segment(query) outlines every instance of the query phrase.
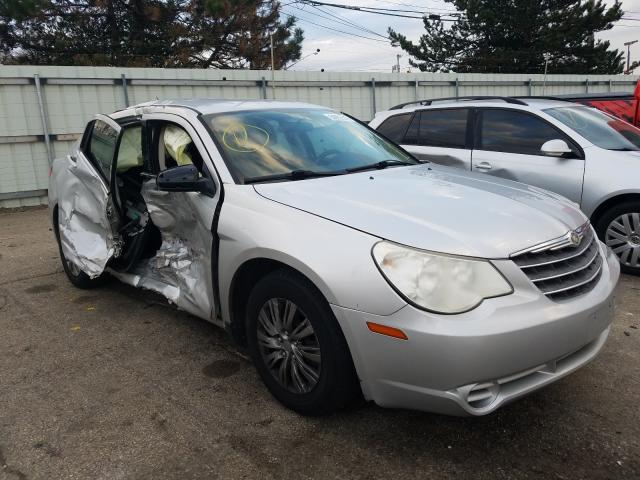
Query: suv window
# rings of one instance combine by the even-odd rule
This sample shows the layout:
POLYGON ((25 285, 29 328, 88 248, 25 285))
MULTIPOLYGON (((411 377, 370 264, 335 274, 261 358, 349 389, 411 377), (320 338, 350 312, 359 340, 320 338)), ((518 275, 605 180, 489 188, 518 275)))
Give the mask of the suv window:
POLYGON ((560 139, 570 142, 562 133, 546 122, 530 114, 512 110, 496 109, 484 109, 482 113, 480 138, 478 148, 484 150, 535 155, 543 155, 540 150, 542 145, 549 140, 560 139))
POLYGON ((402 143, 403 138, 413 114, 411 112, 406 114, 394 115, 380 124, 377 129, 380 133, 396 143, 402 143))
POLYGON ((467 121, 469 109, 457 108, 459 109, 433 110, 424 111, 420 112, 419 140, 418 144, 429 146, 455 148, 465 148, 466 144, 467 121))
POLYGON ((402 143, 407 144, 418 144, 418 137, 420 122, 420 113, 416 112, 408 128, 402 143))
POLYGON ((118 132, 107 124, 100 120, 95 120, 92 130, 87 152, 92 162, 101 172, 108 183, 110 182, 113 159, 118 136, 118 132))

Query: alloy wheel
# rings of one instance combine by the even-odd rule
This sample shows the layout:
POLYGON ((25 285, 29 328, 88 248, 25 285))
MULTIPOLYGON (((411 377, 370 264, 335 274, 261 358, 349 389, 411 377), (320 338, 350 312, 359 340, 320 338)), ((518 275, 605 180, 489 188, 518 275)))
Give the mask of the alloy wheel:
POLYGON ((607 228, 605 235, 605 242, 618 257, 621 263, 629 267, 636 268, 640 268, 640 213, 637 212, 621 214, 611 222, 607 228))
POLYGON ((321 368, 321 357, 320 346, 313 328, 309 320, 302 310, 294 303, 288 299, 272 298, 263 305, 258 315, 257 330, 258 347, 262 358, 269 371, 282 387, 293 393, 309 393, 319 381, 321 368))

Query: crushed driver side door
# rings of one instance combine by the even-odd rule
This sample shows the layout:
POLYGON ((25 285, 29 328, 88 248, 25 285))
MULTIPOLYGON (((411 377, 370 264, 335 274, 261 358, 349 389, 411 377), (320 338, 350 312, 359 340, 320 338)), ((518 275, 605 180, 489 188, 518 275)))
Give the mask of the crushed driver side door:
POLYGON ((118 236, 119 217, 114 207, 110 193, 111 175, 115 154, 117 150, 121 128, 113 119, 105 115, 96 115, 93 121, 89 124, 78 149, 69 153, 66 164, 66 172, 61 172, 57 188, 59 193, 58 210, 59 236, 63 252, 66 258, 91 278, 98 277, 104 270, 109 260, 115 256, 119 256, 122 244, 118 236))

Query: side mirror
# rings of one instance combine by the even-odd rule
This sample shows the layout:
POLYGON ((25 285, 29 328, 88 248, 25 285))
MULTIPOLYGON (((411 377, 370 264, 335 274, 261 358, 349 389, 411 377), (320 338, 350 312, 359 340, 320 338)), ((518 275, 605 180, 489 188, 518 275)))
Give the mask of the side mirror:
POLYGON ((214 195, 216 190, 214 182, 207 178, 201 177, 197 168, 192 165, 184 165, 168 169, 158 174, 156 182, 159 190, 173 192, 197 192, 210 195, 214 195))
POLYGON ((558 139, 554 139, 546 142, 541 146, 541 152, 546 155, 556 157, 566 157, 573 153, 573 151, 564 140, 558 139))

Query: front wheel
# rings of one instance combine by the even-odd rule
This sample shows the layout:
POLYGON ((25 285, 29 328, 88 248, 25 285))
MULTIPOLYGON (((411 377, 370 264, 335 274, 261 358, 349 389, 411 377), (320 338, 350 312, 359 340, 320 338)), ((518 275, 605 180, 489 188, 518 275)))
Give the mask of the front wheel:
POLYGON ((256 284, 249 297, 247 308, 247 329, 250 354, 262 379, 272 394, 285 406, 304 415, 322 415, 332 413, 353 403, 361 395, 353 364, 346 341, 327 302, 309 281, 300 275, 284 270, 268 274, 256 284))
POLYGON ((619 259, 622 271, 630 274, 640 275, 640 202, 636 201, 632 201, 619 204, 607 210, 597 222, 596 229, 599 237, 609 246, 619 259))
POLYGON ((105 273, 96 278, 91 278, 85 273, 74 263, 71 260, 67 259, 63 251, 60 236, 59 224, 57 224, 55 233, 59 249, 59 254, 65 273, 70 281, 75 287, 83 289, 90 289, 103 285, 107 278, 107 274, 105 273))

